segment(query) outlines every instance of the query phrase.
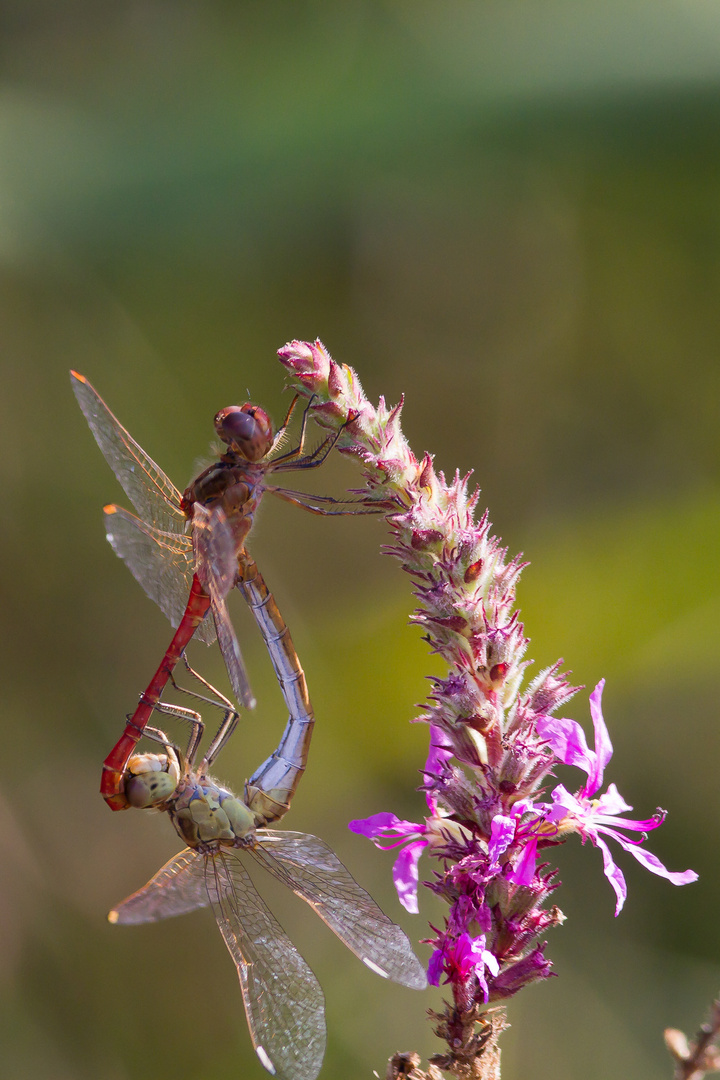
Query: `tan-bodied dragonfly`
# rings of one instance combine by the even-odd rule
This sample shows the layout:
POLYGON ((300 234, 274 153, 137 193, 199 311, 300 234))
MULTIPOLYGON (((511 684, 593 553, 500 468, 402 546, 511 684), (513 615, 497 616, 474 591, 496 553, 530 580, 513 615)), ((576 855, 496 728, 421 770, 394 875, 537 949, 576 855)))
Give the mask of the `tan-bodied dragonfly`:
POLYGON ((316 977, 259 895, 243 863, 254 861, 307 902, 346 946, 375 973, 417 990, 426 987, 426 975, 403 931, 392 922, 358 884, 328 845, 314 835, 268 828, 284 815, 301 776, 310 733, 288 740, 288 729, 277 751, 248 779, 241 799, 207 774, 211 764, 237 723, 238 712, 206 683, 225 707, 224 721, 197 769, 195 763, 203 726, 198 712, 157 702, 155 709, 189 721, 193 729, 185 755, 158 728, 146 727, 146 734, 164 745, 164 753, 132 755, 127 766, 125 791, 132 806, 167 811, 186 848, 164 865, 144 887, 117 906, 108 916, 112 923, 134 924, 155 921, 210 906, 237 970, 252 1042, 263 1067, 282 1080, 314 1080, 321 1068, 325 1047, 324 997, 316 977))
POLYGON ((175 666, 192 636, 209 643, 217 636, 237 701, 247 708, 255 704, 225 600, 236 584, 251 608, 263 636, 291 718, 312 715, 304 675, 287 628, 276 605, 245 545, 259 501, 266 491, 317 514, 369 513, 375 509, 356 506, 348 510, 331 498, 294 492, 267 482, 268 474, 315 468, 323 463, 338 436, 328 437, 310 453, 303 453, 309 408, 305 408, 297 447, 283 454, 278 452, 298 397, 293 400, 284 421, 275 436, 267 413, 252 403, 224 408, 214 416, 215 431, 227 449, 181 493, 155 462, 137 445, 84 376, 71 372, 73 388, 81 408, 101 450, 140 517, 113 504, 105 507, 106 537, 150 597, 155 600, 177 630, 118 742, 104 761, 100 792, 114 811, 129 807, 124 791, 125 767, 175 666))

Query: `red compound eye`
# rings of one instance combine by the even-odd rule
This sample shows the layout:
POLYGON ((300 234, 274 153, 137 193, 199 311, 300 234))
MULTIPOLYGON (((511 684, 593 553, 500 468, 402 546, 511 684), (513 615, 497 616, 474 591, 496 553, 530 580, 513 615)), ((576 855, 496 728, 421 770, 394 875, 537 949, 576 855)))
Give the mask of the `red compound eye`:
POLYGON ((273 438, 271 422, 264 410, 250 402, 240 406, 232 406, 221 410, 215 417, 214 423, 217 434, 222 440, 249 461, 256 462, 262 459, 271 447, 273 438))

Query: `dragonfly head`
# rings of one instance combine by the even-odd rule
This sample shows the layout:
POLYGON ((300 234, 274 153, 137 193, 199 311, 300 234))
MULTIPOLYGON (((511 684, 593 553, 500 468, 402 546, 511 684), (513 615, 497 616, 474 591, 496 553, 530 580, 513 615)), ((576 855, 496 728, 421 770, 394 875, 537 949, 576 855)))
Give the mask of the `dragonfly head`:
POLYGON ((180 778, 179 764, 176 756, 167 754, 136 754, 129 759, 124 778, 124 788, 126 797, 131 806, 137 808, 159 808, 171 798, 175 792, 180 778))
POLYGON ((215 429, 220 439, 249 462, 259 462, 269 451, 273 442, 272 424, 266 412, 258 406, 248 403, 241 406, 230 406, 217 413, 214 420, 215 429))

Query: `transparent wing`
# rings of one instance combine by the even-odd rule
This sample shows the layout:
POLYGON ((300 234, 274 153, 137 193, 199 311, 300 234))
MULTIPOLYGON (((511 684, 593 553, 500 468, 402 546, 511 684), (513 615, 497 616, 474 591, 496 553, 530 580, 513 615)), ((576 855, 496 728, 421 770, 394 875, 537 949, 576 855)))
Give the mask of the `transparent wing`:
POLYGON ((208 858, 206 884, 220 930, 237 968, 248 1023, 253 1044, 264 1067, 282 1080, 314 1080, 321 1068, 325 1047, 324 997, 315 976, 263 902, 238 858, 229 853, 222 852, 208 858))
POLYGON ((257 831, 255 843, 248 848, 257 861, 310 905, 347 947, 375 972, 394 981, 412 988, 421 989, 427 985, 425 971, 417 958, 405 933, 385 915, 371 897, 357 883, 329 846, 315 836, 297 832, 262 829, 257 831))
POLYGON ((211 593, 212 611, 217 636, 232 688, 238 703, 248 709, 255 708, 256 700, 250 686, 246 668, 229 614, 225 600, 214 601, 211 593))
POLYGON ((263 1066, 281 1080, 315 1080, 322 1064, 325 1047, 324 997, 315 976, 261 899, 244 868, 234 854, 222 852, 207 856, 191 849, 185 849, 170 860, 145 886, 120 904, 108 915, 111 923, 136 924, 155 921, 212 905, 218 925, 238 972, 247 1019, 253 1044, 263 1066))
POLYGON ((139 924, 159 920, 209 906, 210 902, 205 882, 205 857, 196 851, 186 848, 167 862, 146 885, 117 906, 108 916, 111 923, 128 924, 139 924))
MULTIPOLYGON (((105 523, 107 538, 116 554, 126 563, 135 578, 150 598, 155 601, 175 628, 179 625, 189 597, 193 574, 194 558, 191 539, 183 534, 162 532, 121 508, 113 505, 105 508, 105 523)), ((216 635, 212 617, 208 614, 202 621, 195 633, 195 638, 209 644, 214 641, 216 635)))
POLYGON ((200 582, 210 598, 217 636, 232 688, 238 702, 246 708, 254 708, 256 701, 251 690, 245 665, 225 601, 237 578, 237 558, 232 530, 221 508, 217 507, 209 510, 196 501, 193 507, 193 534, 194 564, 200 582))
POLYGON ((118 421, 92 386, 84 377, 72 372, 72 384, 77 399, 101 451, 136 510, 144 520, 165 532, 184 532, 185 518, 180 509, 180 493, 161 469, 141 448, 118 421))

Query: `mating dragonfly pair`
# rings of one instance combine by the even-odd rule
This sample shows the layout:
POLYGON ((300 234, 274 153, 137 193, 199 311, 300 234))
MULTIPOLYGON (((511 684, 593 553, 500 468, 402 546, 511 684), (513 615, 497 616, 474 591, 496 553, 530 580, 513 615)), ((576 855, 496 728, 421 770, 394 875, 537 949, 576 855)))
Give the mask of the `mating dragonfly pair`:
POLYGON ((308 454, 304 450, 309 407, 304 411, 297 448, 279 453, 297 398, 275 436, 267 413, 250 403, 221 410, 215 417, 215 431, 228 449, 181 494, 166 475, 130 436, 84 377, 72 372, 73 390, 100 448, 140 517, 114 505, 105 506, 106 533, 110 544, 177 629, 163 659, 103 767, 101 792, 113 810, 135 807, 165 810, 187 846, 144 886, 110 913, 111 922, 140 924, 210 906, 238 972, 251 1038, 261 1063, 272 1074, 287 1080, 314 1080, 321 1067, 325 1046, 324 998, 315 976, 261 899, 241 859, 247 854, 306 901, 347 946, 375 972, 411 988, 425 988, 426 976, 403 931, 389 920, 322 840, 303 833, 270 829, 287 811, 306 764, 314 723, 305 677, 282 616, 245 544, 259 500, 266 491, 320 515, 349 512, 330 498, 302 494, 268 483, 269 474, 319 467, 330 452, 337 436, 330 436, 308 454), (238 704, 251 709, 255 703, 225 600, 236 584, 249 605, 269 653, 290 716, 278 747, 247 781, 242 800, 209 776, 209 769, 238 724, 239 714, 227 699, 186 666, 212 696, 190 691, 192 697, 223 709, 223 721, 199 764, 197 760, 204 726, 198 711, 161 702, 161 695, 193 636, 209 643, 217 637, 238 704), (191 734, 184 754, 149 720, 154 712, 177 717, 190 725, 191 734), (160 753, 135 753, 143 734, 163 746, 160 753))

